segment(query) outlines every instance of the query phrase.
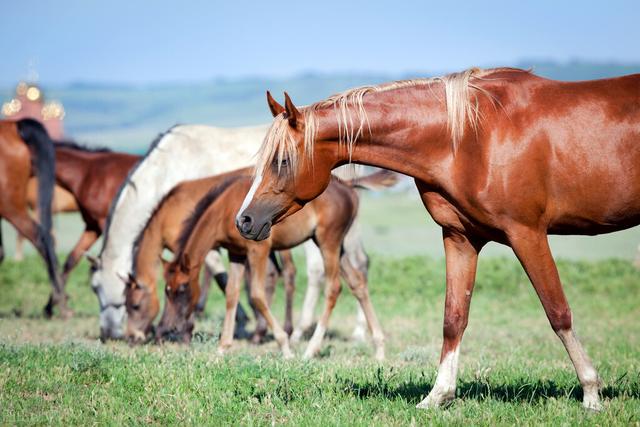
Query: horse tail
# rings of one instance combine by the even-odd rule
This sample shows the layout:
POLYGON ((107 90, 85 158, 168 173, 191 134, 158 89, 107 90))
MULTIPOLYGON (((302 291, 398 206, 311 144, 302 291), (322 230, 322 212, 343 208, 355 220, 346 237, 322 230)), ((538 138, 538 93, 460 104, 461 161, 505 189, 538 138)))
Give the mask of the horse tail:
POLYGON ((61 290, 57 275, 57 259, 55 255, 53 238, 51 233, 52 227, 52 204, 55 181, 55 149, 52 141, 43 125, 38 121, 31 119, 23 119, 17 122, 18 134, 30 149, 33 169, 38 180, 38 209, 39 215, 38 240, 42 246, 50 276, 57 288, 61 290))
POLYGON ((344 183, 350 187, 376 191, 391 187, 399 181, 399 175, 395 172, 383 169, 372 174, 348 180, 343 180, 344 183))

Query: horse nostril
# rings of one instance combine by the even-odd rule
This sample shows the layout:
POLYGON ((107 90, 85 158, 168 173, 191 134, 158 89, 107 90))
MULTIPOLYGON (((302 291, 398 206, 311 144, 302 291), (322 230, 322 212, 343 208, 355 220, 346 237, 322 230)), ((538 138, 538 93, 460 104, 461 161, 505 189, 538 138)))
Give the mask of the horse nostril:
POLYGON ((247 215, 243 215, 240 221, 240 226, 241 230, 243 233, 247 233, 251 230, 253 221, 252 217, 247 215))

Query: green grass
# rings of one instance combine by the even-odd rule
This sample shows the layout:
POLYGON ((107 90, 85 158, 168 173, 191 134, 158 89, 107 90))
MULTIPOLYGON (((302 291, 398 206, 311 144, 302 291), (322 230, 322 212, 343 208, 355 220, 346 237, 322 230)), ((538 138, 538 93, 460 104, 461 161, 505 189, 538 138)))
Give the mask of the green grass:
MULTIPOLYGON (((462 346, 458 398, 447 410, 418 411, 414 407, 433 385, 440 345, 444 292, 444 265, 441 259, 410 256, 392 259, 374 255, 370 274, 372 299, 387 335, 387 362, 375 364, 370 346, 348 340, 354 318, 354 299, 345 291, 338 302, 320 360, 283 362, 273 341, 258 347, 240 341, 224 359, 215 354, 224 304, 219 292, 212 291, 205 319, 197 323, 195 342, 189 347, 176 345, 129 347, 123 343, 100 344, 97 338, 97 302, 87 284, 87 266, 83 263, 73 275, 68 290, 76 316, 68 321, 43 319, 40 314, 49 290, 40 260, 30 257, 23 264, 7 261, 0 269, 3 297, 0 301, 0 424, 109 424, 358 425, 459 425, 480 424, 627 425, 640 423, 640 294, 638 287, 639 272, 628 261, 611 259, 599 261, 560 261, 559 267, 574 314, 575 325, 604 382, 604 412, 595 415, 583 411, 580 404, 581 391, 567 355, 549 327, 537 298, 518 263, 502 257, 481 260, 469 326, 462 346)), ((299 261, 297 309, 304 290, 304 268, 299 261)), ((282 318, 282 291, 279 287, 273 312, 282 318)), ((294 349, 300 355, 304 346, 294 349)))

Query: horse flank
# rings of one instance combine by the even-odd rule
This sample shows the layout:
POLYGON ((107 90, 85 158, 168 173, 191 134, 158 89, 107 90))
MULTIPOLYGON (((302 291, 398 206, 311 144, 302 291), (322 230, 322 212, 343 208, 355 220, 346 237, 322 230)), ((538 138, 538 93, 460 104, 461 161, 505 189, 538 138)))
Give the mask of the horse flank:
MULTIPOLYGON (((367 94, 421 86, 428 86, 434 83, 443 83, 447 113, 447 126, 451 137, 454 154, 468 124, 476 132, 482 117, 479 105, 478 92, 486 96, 493 102, 497 102, 489 92, 473 82, 477 80, 485 80, 488 75, 502 71, 511 71, 530 72, 513 68, 497 68, 484 70, 479 68, 472 68, 465 71, 438 77, 411 79, 354 88, 302 108, 305 122, 304 141, 304 151, 308 161, 313 162, 313 150, 318 128, 316 111, 327 108, 333 108, 336 113, 340 145, 346 145, 351 160, 354 146, 359 137, 367 130, 371 133, 370 125, 364 103, 364 98, 367 94)), ((261 175, 265 169, 274 159, 278 159, 278 174, 283 159, 287 158, 291 165, 291 170, 296 170, 299 159, 294 139, 284 113, 275 117, 257 156, 256 175, 261 175)))
POLYGON ((225 191, 228 188, 237 181, 246 176, 241 174, 242 175, 232 175, 224 179, 220 184, 213 187, 199 200, 191 214, 185 219, 176 244, 177 247, 174 259, 178 259, 181 257, 190 237, 200 218, 210 205, 216 201, 225 191))

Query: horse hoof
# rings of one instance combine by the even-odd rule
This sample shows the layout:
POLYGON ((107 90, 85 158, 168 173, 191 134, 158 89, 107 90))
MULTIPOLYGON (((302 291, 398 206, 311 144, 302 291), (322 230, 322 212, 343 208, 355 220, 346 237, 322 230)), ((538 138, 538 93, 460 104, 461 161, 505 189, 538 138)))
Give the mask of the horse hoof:
POLYGON ((584 400, 583 401, 583 406, 587 411, 592 412, 601 412, 603 408, 599 400, 600 399, 586 399, 584 400))
POLYGON ((47 304, 43 309, 44 318, 51 319, 53 315, 53 307, 49 304, 47 304))
POLYGON ((294 359, 294 355, 290 349, 285 349, 287 350, 283 350, 283 359, 287 360, 291 360, 294 359))
POLYGON ((455 391, 446 391, 432 390, 426 398, 419 403, 416 407, 418 409, 425 409, 438 408, 450 404, 453 400, 455 396, 455 391))
POLYGON ((265 336, 259 333, 254 333, 251 338, 251 343, 255 345, 258 345, 262 343, 264 337, 265 336))

